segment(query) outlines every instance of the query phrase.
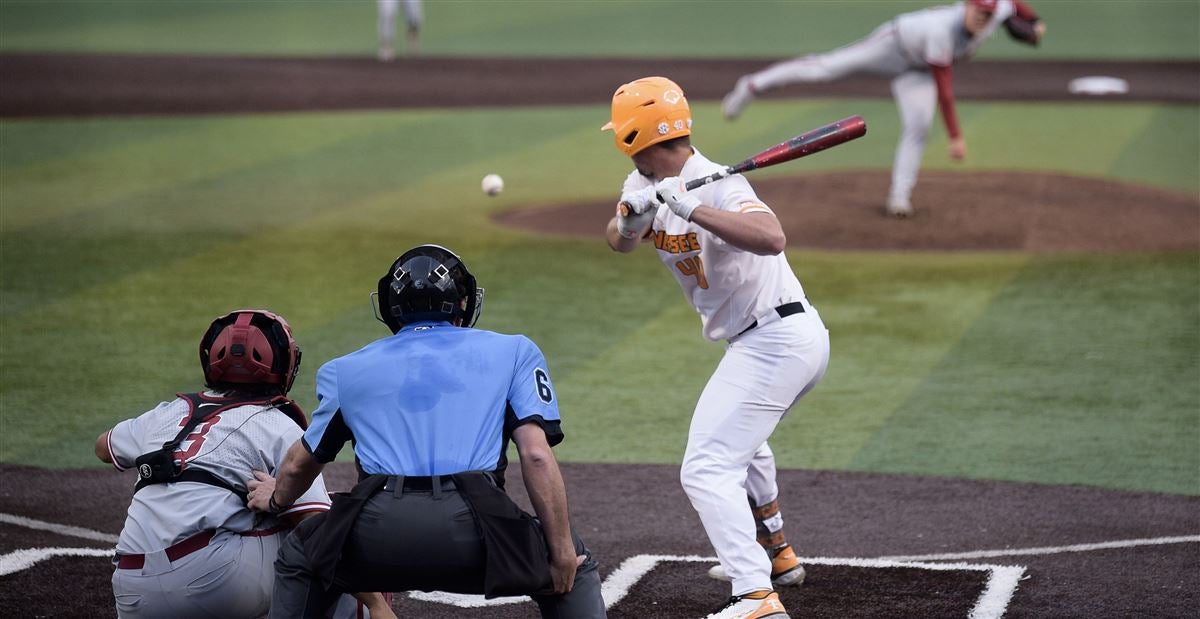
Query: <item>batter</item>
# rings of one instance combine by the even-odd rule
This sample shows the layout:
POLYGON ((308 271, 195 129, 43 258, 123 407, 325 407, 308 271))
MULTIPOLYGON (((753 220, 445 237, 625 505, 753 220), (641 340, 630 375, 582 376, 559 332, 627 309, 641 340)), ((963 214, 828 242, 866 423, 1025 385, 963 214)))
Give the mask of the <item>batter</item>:
POLYGON ((965 160, 967 147, 957 119, 952 86, 952 64, 972 56, 1002 23, 1014 39, 1036 46, 1045 33, 1045 25, 1031 8, 1021 0, 969 0, 964 2, 902 14, 880 26, 866 38, 830 52, 805 56, 775 64, 759 72, 743 76, 721 104, 726 119, 735 120, 758 94, 791 84, 830 81, 855 74, 873 74, 891 78, 891 89, 899 110, 902 129, 894 160, 891 186, 886 203, 886 213, 899 217, 913 215, 911 198, 936 106, 940 106, 949 139, 949 156, 956 161, 965 160))
POLYGON ((732 596, 712 617, 787 617, 773 585, 799 585, 805 572, 783 535, 774 457, 766 441, 789 408, 824 376, 829 356, 829 335, 782 252, 787 240, 773 211, 759 199, 745 178, 738 174, 687 193, 683 183, 723 169, 690 145, 692 114, 679 86, 664 77, 649 77, 620 86, 612 99, 612 121, 603 128, 615 131, 617 149, 632 158, 636 169, 626 178, 616 214, 605 231, 610 248, 628 253, 644 242, 651 244, 701 318, 704 338, 728 341, 726 353, 700 396, 693 415, 680 480, 732 584, 732 596))

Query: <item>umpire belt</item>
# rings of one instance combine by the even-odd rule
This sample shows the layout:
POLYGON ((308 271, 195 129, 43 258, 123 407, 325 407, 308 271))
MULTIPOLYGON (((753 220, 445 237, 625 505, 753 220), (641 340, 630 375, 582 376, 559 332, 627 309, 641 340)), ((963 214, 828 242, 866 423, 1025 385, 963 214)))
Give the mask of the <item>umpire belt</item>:
POLYGON ((398 495, 404 493, 432 493, 437 495, 444 491, 457 491, 457 486, 450 476, 397 476, 389 477, 381 491, 392 492, 398 495))
MULTIPOLYGON (((800 301, 780 305, 773 310, 781 319, 794 314, 805 312, 804 303, 800 301)), ((740 332, 735 337, 740 336, 753 329, 759 325, 759 321, 756 319, 747 327, 740 332)))

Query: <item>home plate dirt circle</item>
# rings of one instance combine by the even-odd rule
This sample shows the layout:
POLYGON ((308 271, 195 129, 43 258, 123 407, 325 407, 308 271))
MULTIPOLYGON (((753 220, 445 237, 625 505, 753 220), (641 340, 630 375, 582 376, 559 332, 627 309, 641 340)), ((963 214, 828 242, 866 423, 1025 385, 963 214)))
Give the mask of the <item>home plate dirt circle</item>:
MULTIPOLYGON (((792 247, 831 250, 896 250, 1064 252, 1116 252, 1200 249, 1200 198, 1130 183, 1058 174, 1005 171, 936 171, 922 173, 913 201, 917 213, 909 219, 896 219, 885 216, 883 205, 891 175, 886 170, 859 170, 751 180, 760 197, 777 213, 792 247)), ((497 213, 492 219, 503 225, 551 234, 599 236, 612 216, 616 195, 611 200, 535 207, 497 213)))

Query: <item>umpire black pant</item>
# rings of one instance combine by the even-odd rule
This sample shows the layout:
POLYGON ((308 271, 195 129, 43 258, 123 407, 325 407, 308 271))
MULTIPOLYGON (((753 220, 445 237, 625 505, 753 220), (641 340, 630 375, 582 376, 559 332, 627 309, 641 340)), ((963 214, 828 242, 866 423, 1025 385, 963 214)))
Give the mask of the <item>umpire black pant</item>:
MULTIPOLYGON (((276 577, 269 618, 288 619, 326 616, 340 595, 347 592, 370 591, 392 592, 412 590, 433 590, 482 595, 485 559, 484 545, 470 508, 452 484, 436 488, 414 490, 399 483, 369 498, 354 523, 336 572, 332 589, 324 589, 309 565, 302 543, 306 530, 319 525, 320 515, 303 523, 284 540, 275 565, 276 577)), ((542 617, 552 619, 585 619, 606 617, 597 565, 580 539, 573 533, 576 553, 588 557, 577 570, 572 591, 561 596, 532 596, 540 609, 542 617)))

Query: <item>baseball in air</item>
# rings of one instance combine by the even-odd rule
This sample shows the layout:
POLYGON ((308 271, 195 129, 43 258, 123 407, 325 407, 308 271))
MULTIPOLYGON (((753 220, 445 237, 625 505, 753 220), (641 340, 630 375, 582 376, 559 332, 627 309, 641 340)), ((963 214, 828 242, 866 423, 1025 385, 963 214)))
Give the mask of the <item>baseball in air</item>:
POLYGON ((504 187, 504 181, 498 174, 489 174, 483 177, 481 184, 482 191, 489 196, 494 196, 501 193, 504 187))

